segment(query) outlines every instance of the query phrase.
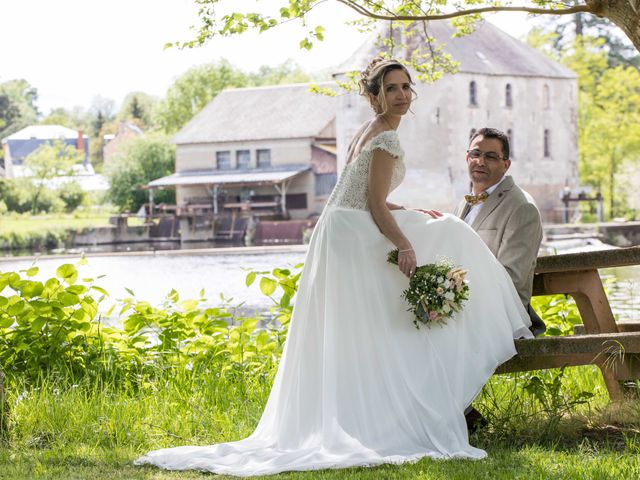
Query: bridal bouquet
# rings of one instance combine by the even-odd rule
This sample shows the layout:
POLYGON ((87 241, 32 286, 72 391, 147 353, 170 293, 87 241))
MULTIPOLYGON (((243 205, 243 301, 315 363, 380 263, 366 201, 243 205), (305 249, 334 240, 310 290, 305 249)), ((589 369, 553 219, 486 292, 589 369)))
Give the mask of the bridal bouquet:
MULTIPOLYGON (((409 309, 415 316, 414 323, 419 329, 419 323, 428 324, 435 322, 445 323, 454 313, 462 310, 463 304, 469 297, 469 289, 466 277, 467 271, 459 267, 455 267, 449 262, 443 260, 436 263, 431 263, 417 267, 410 279, 409 288, 404 291, 402 295, 410 305, 409 309)), ((387 259, 389 263, 398 265, 398 249, 389 252, 387 259)))

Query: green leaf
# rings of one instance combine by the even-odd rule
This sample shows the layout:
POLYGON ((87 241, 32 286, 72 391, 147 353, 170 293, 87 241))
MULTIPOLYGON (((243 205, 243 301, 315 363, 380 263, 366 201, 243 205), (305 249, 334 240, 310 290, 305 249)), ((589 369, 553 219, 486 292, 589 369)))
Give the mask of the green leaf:
POLYGON ((74 284, 78 276, 78 272, 74 265, 70 264, 62 264, 56 271, 56 276, 61 278, 69 284, 74 284))
POLYGON ((189 300, 182 302, 182 307, 184 311, 189 312, 194 310, 198 307, 198 303, 200 303, 196 300, 189 300))
POLYGON ((308 38, 305 38, 299 42, 299 47, 302 49, 310 50, 313 48, 313 44, 312 43, 308 38))
POLYGON ((179 296, 178 292, 174 289, 172 289, 167 296, 168 299, 174 303, 177 303, 179 300, 179 296))
POLYGON ((66 288, 66 291, 73 294, 80 295, 85 293, 89 290, 86 286, 80 285, 73 285, 71 286, 66 288))
POLYGON ((14 322, 12 318, 5 316, 0 316, 0 328, 8 328, 12 326, 14 322))
POLYGON ((100 287, 93 285, 95 286, 91 286, 91 289, 96 291, 106 296, 109 296, 108 292, 104 289, 100 287))
POLYGON ((26 276, 31 277, 36 276, 39 271, 39 267, 35 266, 32 267, 26 270, 26 276))
POLYGON ((125 286, 125 291, 131 295, 132 297, 136 297, 135 296, 134 292, 130 289, 126 287, 125 286))
POLYGON ((47 321, 48 319, 44 317, 38 317, 31 323, 30 329, 34 332, 39 332, 47 321))
POLYGON ((285 293, 280 300, 280 307, 282 308, 286 308, 290 306, 290 302, 291 298, 289 294, 285 293))
POLYGON ((274 293, 277 286, 277 282, 270 278, 266 277, 262 277, 260 281, 260 288, 262 293, 266 296, 270 296, 274 293))
POLYGON ((31 298, 36 297, 41 295, 44 290, 43 283, 39 282, 25 280, 19 283, 18 289, 25 298, 31 298))
POLYGON ((76 295, 68 292, 61 292, 58 296, 59 301, 61 302, 63 306, 70 306, 78 304, 80 302, 80 298, 76 295))
POLYGON ((253 271, 248 273, 245 280, 245 281, 246 286, 248 287, 252 285, 256 278, 257 274, 255 271, 253 271))

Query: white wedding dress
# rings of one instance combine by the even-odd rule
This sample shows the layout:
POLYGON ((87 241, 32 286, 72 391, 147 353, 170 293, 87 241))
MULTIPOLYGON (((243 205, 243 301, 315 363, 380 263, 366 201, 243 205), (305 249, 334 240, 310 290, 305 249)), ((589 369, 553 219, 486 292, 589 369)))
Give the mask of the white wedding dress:
POLYGON ((386 262, 387 254, 395 246, 380 232, 367 208, 367 175, 373 151, 380 148, 395 156, 391 189, 398 187, 404 175, 403 153, 395 131, 386 131, 371 139, 353 162, 346 166, 313 233, 300 282, 286 345, 267 405, 254 433, 244 440, 208 446, 185 446, 152 451, 135 462, 173 470, 192 469, 239 476, 273 474, 285 471, 351 467, 415 461, 423 457, 442 458, 484 458, 487 452, 470 446, 463 412, 498 366, 515 354, 513 338, 530 337, 528 318, 510 278, 474 231, 459 219, 449 215, 436 219, 414 211, 393 211, 394 218, 415 249, 419 266, 445 257, 468 270, 470 297, 463 311, 445 325, 416 329, 401 293, 409 283, 397 267, 386 262))

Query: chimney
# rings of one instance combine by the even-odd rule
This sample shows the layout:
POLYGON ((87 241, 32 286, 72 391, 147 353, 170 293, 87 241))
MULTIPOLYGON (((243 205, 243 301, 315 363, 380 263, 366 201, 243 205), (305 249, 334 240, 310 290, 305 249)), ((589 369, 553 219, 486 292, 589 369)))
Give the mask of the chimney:
POLYGON ((76 143, 76 147, 78 151, 78 152, 82 154, 83 162, 86 166, 87 160, 87 155, 85 143, 83 130, 79 129, 78 131, 76 143))

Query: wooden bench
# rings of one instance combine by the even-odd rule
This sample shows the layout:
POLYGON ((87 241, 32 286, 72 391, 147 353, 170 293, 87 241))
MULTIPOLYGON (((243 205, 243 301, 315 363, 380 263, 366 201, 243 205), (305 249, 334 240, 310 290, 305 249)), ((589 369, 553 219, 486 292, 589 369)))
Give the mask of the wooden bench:
POLYGON ((616 402, 624 397, 625 382, 640 379, 640 323, 616 323, 597 270, 605 268, 640 265, 640 246, 626 248, 542 257, 537 258, 533 289, 533 295, 569 294, 574 298, 583 322, 583 328, 575 328, 576 334, 569 336, 548 337, 515 340, 517 355, 499 367, 496 373, 503 373, 593 364, 600 367, 611 399, 616 402))

